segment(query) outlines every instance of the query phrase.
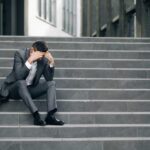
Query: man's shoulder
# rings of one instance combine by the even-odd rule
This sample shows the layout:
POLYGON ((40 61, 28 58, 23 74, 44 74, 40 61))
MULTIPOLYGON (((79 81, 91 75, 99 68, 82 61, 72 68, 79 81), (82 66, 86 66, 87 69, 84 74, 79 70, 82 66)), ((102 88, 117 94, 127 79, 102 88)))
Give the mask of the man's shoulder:
POLYGON ((22 48, 24 49, 20 49, 15 52, 18 53, 22 55, 23 55, 30 49, 26 48, 22 48))
POLYGON ((15 52, 15 56, 16 54, 19 55, 19 57, 25 58, 26 57, 29 50, 29 48, 22 48, 24 49, 20 49, 15 52))

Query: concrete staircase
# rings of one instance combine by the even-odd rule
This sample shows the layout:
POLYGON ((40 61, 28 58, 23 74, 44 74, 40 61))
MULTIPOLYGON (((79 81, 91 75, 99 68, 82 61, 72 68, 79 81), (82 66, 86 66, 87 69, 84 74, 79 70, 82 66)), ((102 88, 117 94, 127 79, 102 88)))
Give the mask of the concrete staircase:
MULTIPOLYGON (((33 42, 38 39, 47 41, 51 51, 56 61, 56 66, 55 78, 57 85, 57 97, 59 112, 58 110, 57 116, 65 121, 66 125, 62 127, 55 126, 37 127, 32 125, 32 118, 28 110, 20 99, 20 101, 9 100, 11 101, 0 106, 0 150, 84 150, 150 150, 150 39, 115 38, 75 38, 21 37, 0 37, 0 81, 4 80, 4 78, 11 70, 13 63, 13 54, 18 49, 26 47, 30 47, 33 42)), ((46 116, 46 103, 43 96, 34 100, 37 105, 40 109, 43 118, 46 116)))

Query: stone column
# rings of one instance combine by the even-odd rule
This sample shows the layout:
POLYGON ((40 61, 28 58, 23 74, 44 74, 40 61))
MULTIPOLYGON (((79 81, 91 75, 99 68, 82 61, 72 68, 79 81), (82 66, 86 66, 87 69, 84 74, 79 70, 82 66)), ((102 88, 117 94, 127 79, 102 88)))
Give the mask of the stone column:
POLYGON ((100 11, 100 0, 97 0, 97 10, 96 8, 97 13, 95 14, 97 14, 96 18, 97 22, 96 20, 97 24, 97 30, 96 28, 97 32, 97 36, 100 36, 100 14, 101 16, 100 11))
POLYGON ((91 0, 86 0, 88 1, 87 6, 88 7, 87 12, 87 36, 91 36, 92 32, 92 7, 91 0))
POLYGON ((124 0, 120 0, 119 3, 120 1, 120 9, 119 13, 120 11, 119 20, 119 35, 120 37, 124 37, 125 35, 125 22, 126 24, 125 18, 126 20, 125 13, 125 4, 124 0))
POLYGON ((137 29, 136 33, 137 31, 137 37, 150 37, 150 1, 146 0, 137 0, 136 9, 136 15, 137 29))
POLYGON ((107 29, 106 36, 111 37, 112 35, 112 11, 111 0, 106 0, 107 4, 106 6, 107 12, 107 29))
POLYGON ((144 32, 143 36, 146 37, 150 37, 150 1, 148 0, 144 0, 143 6, 144 4, 143 8, 144 6, 143 14, 144 12, 143 17, 144 21, 143 19, 144 27, 143 25, 144 28, 144 32))
POLYGON ((137 37, 141 37, 142 35, 142 23, 141 25, 142 21, 142 17, 140 16, 142 16, 141 11, 142 13, 141 9, 142 11, 142 1, 141 0, 137 0, 136 3, 136 33, 137 37))

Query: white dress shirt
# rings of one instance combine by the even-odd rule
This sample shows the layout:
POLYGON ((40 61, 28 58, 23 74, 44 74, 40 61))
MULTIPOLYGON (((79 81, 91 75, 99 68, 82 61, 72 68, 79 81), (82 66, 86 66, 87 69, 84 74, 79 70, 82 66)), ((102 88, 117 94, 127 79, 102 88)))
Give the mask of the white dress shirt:
MULTIPOLYGON (((37 68, 37 62, 35 62, 31 64, 30 64, 27 60, 25 64, 28 69, 30 69, 30 71, 26 79, 26 84, 29 85, 27 86, 32 85, 33 80, 36 74, 37 68)), ((53 66, 53 64, 50 64, 50 68, 54 67, 53 66)))

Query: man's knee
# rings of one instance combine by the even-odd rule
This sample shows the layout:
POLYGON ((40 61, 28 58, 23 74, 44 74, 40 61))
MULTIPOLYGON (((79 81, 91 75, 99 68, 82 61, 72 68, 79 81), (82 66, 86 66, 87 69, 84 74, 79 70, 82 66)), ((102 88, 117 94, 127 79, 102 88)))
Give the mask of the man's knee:
POLYGON ((49 86, 55 86, 56 85, 55 81, 48 81, 47 84, 49 86))

